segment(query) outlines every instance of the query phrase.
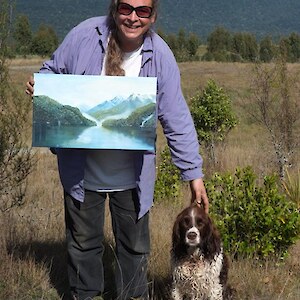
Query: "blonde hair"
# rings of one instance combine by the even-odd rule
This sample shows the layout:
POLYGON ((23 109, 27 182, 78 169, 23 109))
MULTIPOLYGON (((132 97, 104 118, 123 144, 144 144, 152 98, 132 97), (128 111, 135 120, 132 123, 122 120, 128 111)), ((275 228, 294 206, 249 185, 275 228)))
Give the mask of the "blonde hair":
MULTIPOLYGON (((125 71, 121 67, 123 59, 123 53, 120 47, 120 42, 118 38, 117 31, 118 30, 115 22, 115 18, 119 1, 120 0, 112 0, 109 9, 108 17, 109 19, 109 26, 111 34, 110 37, 107 49, 106 56, 105 74, 112 76, 125 76, 125 71)), ((157 16, 158 0, 152 0, 152 11, 156 18, 157 16)))

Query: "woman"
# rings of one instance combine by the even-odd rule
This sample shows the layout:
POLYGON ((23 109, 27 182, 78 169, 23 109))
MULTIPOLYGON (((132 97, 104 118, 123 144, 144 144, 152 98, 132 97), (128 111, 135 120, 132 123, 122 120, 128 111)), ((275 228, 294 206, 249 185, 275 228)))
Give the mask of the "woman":
MULTIPOLYGON (((108 196, 112 219, 113 228, 116 244, 117 263, 115 271, 118 299, 148 299, 147 278, 147 259, 150 251, 149 230, 149 211, 152 205, 155 179, 155 153, 147 151, 97 150, 69 149, 55 149, 57 156, 61 181, 64 189, 66 232, 68 251, 68 275, 73 299, 85 299, 101 294, 104 289, 102 257, 104 249, 102 244, 105 200, 108 196)), ((199 147, 193 122, 180 86, 180 73, 174 57, 168 46, 150 27, 156 22, 158 0, 112 0, 108 16, 91 18, 81 23, 70 32, 50 59, 43 64, 40 72, 87 75, 101 75, 157 77, 157 116, 161 123, 171 151, 173 161, 181 171, 182 179, 190 182, 192 194, 192 202, 202 203, 208 213, 208 201, 202 178, 202 160, 199 154, 199 147)), ((27 83, 27 93, 33 95, 33 80, 27 83)))

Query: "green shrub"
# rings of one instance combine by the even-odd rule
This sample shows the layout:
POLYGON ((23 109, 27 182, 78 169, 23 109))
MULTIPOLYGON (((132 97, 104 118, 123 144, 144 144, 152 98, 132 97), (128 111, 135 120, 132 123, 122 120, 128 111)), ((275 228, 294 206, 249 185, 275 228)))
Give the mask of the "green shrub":
POLYGON ((224 142, 228 134, 237 124, 238 120, 232 108, 232 102, 230 97, 223 88, 218 86, 214 80, 210 79, 202 92, 197 94, 190 99, 191 105, 191 114, 193 118, 199 141, 200 141, 208 156, 209 162, 215 165, 218 160, 216 156, 216 145, 224 142))
POLYGON ((155 185, 155 189, 154 198, 156 202, 167 201, 169 200, 173 202, 180 196, 180 186, 181 188, 180 172, 178 168, 172 163, 170 151, 167 146, 161 153, 161 160, 157 172, 157 177, 155 185))
POLYGON ((259 185, 256 176, 251 168, 247 168, 240 170, 237 169, 234 175, 227 174, 223 175, 217 174, 210 180, 206 182, 206 186, 211 205, 210 212, 214 219, 216 224, 222 235, 225 249, 235 257, 255 257, 264 258, 271 255, 278 256, 285 255, 288 247, 294 243, 300 232, 300 216, 294 203, 288 201, 284 195, 279 193, 279 189, 277 185, 277 178, 274 176, 265 176, 263 184, 259 185))

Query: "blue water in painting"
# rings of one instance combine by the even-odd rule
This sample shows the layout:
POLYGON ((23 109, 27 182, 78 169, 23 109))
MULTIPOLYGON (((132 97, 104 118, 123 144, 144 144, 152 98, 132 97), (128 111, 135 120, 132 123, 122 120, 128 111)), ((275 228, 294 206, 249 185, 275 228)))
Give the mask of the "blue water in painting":
POLYGON ((33 131, 33 140, 32 145, 35 147, 47 147, 70 148, 80 148, 103 149, 117 149, 140 150, 154 150, 155 136, 155 128, 148 129, 140 128, 124 128, 121 130, 113 130, 105 128, 100 125, 91 127, 73 126, 51 126, 48 124, 34 124, 33 131))

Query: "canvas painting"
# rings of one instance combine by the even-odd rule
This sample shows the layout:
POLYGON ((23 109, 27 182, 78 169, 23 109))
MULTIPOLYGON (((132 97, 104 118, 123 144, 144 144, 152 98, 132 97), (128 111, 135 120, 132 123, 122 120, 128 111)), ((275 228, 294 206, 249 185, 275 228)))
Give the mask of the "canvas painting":
POLYGON ((156 131, 156 78, 152 77, 99 76, 83 75, 41 74, 37 72, 34 77, 35 82, 33 100, 33 119, 32 146, 39 147, 102 149, 147 150, 153 151, 155 147, 156 131))

